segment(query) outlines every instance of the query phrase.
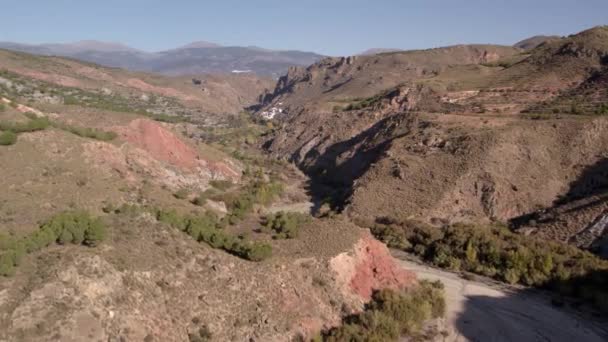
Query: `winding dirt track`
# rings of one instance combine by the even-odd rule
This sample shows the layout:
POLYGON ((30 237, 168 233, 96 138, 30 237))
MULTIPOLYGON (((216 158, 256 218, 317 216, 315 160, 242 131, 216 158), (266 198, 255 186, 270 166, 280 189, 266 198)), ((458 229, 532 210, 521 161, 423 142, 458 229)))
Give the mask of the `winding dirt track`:
POLYGON ((446 272, 415 263, 410 261, 400 260, 400 264, 405 268, 416 273, 419 279, 438 280, 442 281, 445 286, 447 308, 446 317, 446 328, 449 334, 443 341, 501 341, 516 341, 520 342, 535 341, 552 341, 603 342, 608 341, 608 326, 586 320, 551 305, 547 298, 533 292, 510 291, 479 282, 465 280, 452 273, 446 272))

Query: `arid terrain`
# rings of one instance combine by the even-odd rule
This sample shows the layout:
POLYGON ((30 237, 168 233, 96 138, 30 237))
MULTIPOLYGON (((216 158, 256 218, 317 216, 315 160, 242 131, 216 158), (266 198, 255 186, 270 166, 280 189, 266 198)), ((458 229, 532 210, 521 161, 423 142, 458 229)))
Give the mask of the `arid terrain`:
MULTIPOLYGON (((346 209, 351 216, 362 216, 367 219, 383 216, 395 216, 432 222, 463 222, 512 221, 527 232, 562 241, 581 241, 580 245, 593 245, 592 237, 576 238, 605 214, 602 197, 605 191, 606 125, 607 99, 603 82, 608 52, 608 29, 599 27, 562 39, 551 39, 531 50, 494 46, 461 46, 409 52, 393 52, 370 56, 327 59, 307 68, 294 68, 278 82, 275 90, 263 96, 261 112, 273 107, 282 108, 281 125, 264 145, 271 154, 294 162, 315 179, 341 190, 336 195, 335 204, 346 209), (558 218, 531 219, 546 212, 568 211, 558 218)), ((595 229, 595 239, 601 239, 603 229, 595 229)))
MULTIPOLYGON (((277 81, 247 73, 173 77, 106 67, 73 59, 0 50, 0 341, 400 341, 470 341, 607 340, 608 297, 608 196, 608 27, 596 27, 567 37, 537 36, 514 45, 461 45, 417 51, 390 51, 347 57, 327 57, 307 67, 292 67, 277 81), (405 254, 436 268, 394 258, 405 254)), ((174 70, 190 70, 186 62, 174 70)))
POLYGON ((444 325, 447 332, 440 341, 536 341, 540 340, 555 341, 605 341, 608 337, 608 331, 606 327, 570 312, 566 313, 551 305, 549 299, 538 293, 518 293, 518 289, 505 288, 495 283, 462 279, 456 275, 406 260, 399 262, 402 266, 416 273, 420 279, 439 280, 445 285, 447 306, 447 312, 444 325))

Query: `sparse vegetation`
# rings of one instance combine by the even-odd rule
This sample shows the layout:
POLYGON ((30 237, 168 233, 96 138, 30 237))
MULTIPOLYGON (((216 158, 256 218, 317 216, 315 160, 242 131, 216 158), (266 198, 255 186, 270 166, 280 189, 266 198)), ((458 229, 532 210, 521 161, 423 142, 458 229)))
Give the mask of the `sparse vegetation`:
POLYGON ((247 260, 259 262, 268 259, 272 254, 272 248, 268 243, 257 241, 249 241, 243 236, 237 236, 228 232, 223 229, 225 220, 220 219, 215 213, 208 211, 204 214, 182 215, 173 209, 169 210, 154 208, 128 204, 124 204, 114 210, 114 213, 132 216, 143 213, 148 213, 154 215, 157 220, 171 227, 179 230, 187 234, 195 240, 199 242, 204 243, 215 249, 221 249, 229 253, 247 260))
POLYGON ((0 236, 0 275, 7 276, 12 275, 24 256, 42 249, 53 243, 63 244, 81 244, 93 247, 98 245, 104 239, 106 234, 103 222, 98 218, 93 217, 85 211, 75 211, 73 212, 66 212, 59 214, 40 226, 40 228, 33 233, 23 238, 5 237, 0 236))
POLYGON ((373 96, 367 98, 361 99, 355 99, 353 103, 348 104, 347 106, 342 109, 345 111, 350 111, 364 109, 372 106, 379 102, 384 98, 388 97, 397 91, 398 86, 386 90, 379 93, 373 96))
MULTIPOLYGON (((183 115, 178 115, 183 111, 183 107, 179 102, 172 98, 157 96, 149 96, 147 101, 136 95, 127 96, 111 93, 106 93, 102 91, 94 91, 71 87, 61 86, 36 79, 28 78, 6 70, 0 70, 0 76, 10 80, 14 83, 19 85, 18 92, 16 87, 9 88, 0 84, 0 89, 9 95, 26 98, 32 98, 37 92, 62 100, 63 105, 87 107, 116 112, 129 113, 134 113, 146 116, 154 120, 159 121, 172 123, 188 121, 188 118, 183 115)), ((17 105, 14 101, 10 105, 17 105)))
POLYGON ((572 246, 556 242, 544 241, 514 233, 502 226, 480 227, 461 225, 448 226, 441 228, 434 227, 414 222, 400 222, 389 220, 382 220, 372 227, 373 233, 391 247, 398 248, 417 255, 436 266, 457 271, 461 270, 483 275, 512 284, 518 283, 529 286, 540 287, 555 291, 561 295, 575 297, 586 301, 600 310, 608 313, 608 278, 589 275, 608 271, 608 263, 594 255, 572 246))
POLYGON ((445 301, 443 295, 443 283, 437 282, 421 281, 418 287, 406 291, 400 292, 387 289, 375 292, 370 303, 366 307, 365 312, 344 318, 342 325, 323 333, 318 340, 330 342, 353 341, 398 341, 401 336, 408 336, 415 337, 421 330, 425 321, 442 317, 445 313, 445 301))
POLYGON ((25 116, 30 120, 26 122, 0 122, 0 131, 11 132, 14 135, 27 132, 32 132, 44 130, 51 126, 71 133, 78 136, 103 141, 109 141, 115 139, 117 135, 113 132, 104 131, 91 128, 74 126, 59 122, 54 122, 45 117, 40 117, 32 113, 26 113, 25 116))
POLYGON ((269 258, 272 254, 272 248, 269 244, 262 242, 253 242, 235 236, 222 229, 222 222, 213 212, 208 212, 203 215, 191 216, 185 216, 179 215, 175 210, 156 210, 156 219, 186 233, 197 241, 206 243, 213 248, 222 249, 229 253, 251 261, 261 261, 269 258))

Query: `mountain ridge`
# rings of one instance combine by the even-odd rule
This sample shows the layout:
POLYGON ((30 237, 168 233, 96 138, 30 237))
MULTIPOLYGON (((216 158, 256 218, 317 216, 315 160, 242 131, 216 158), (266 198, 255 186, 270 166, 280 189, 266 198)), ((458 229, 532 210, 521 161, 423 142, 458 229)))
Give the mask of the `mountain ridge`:
POLYGON ((287 71, 290 66, 305 66, 311 64, 324 57, 316 53, 296 50, 274 50, 251 46, 242 47, 238 46, 224 46, 214 43, 203 41, 193 42, 176 48, 152 52, 136 49, 120 43, 107 42, 91 40, 85 40, 72 43, 60 44, 24 44, 9 42, 0 42, 0 48, 39 55, 67 57, 111 67, 117 67, 136 71, 153 72, 171 76, 178 76, 211 73, 230 73, 234 70, 249 70, 261 76, 278 77, 287 71))

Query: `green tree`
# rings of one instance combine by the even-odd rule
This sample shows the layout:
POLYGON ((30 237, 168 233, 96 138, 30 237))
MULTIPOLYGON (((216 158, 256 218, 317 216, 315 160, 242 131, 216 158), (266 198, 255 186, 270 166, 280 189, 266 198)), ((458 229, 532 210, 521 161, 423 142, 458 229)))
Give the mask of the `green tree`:
POLYGON ((0 145, 5 146, 11 145, 15 144, 17 140, 17 136, 14 132, 10 131, 5 131, 1 133, 0 134, 0 145))

